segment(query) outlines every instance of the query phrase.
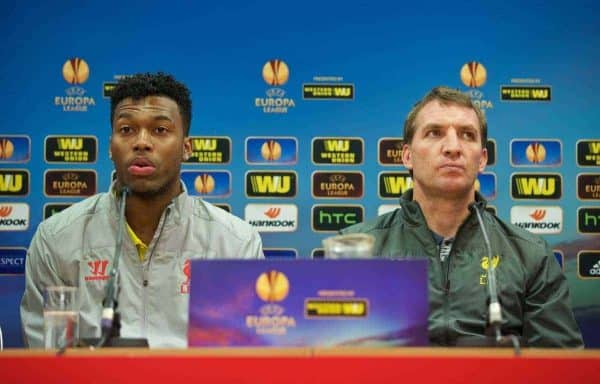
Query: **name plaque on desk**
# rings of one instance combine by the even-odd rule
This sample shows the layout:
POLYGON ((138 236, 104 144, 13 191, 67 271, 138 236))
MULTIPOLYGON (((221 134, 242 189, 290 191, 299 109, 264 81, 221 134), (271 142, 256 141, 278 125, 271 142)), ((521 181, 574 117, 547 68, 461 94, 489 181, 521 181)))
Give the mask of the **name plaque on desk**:
POLYGON ((188 341, 189 347, 224 346, 308 346, 312 347, 341 346, 417 346, 427 345, 428 292, 427 287, 427 264, 425 260, 348 259, 335 260, 283 259, 279 260, 193 260, 190 296, 188 341))

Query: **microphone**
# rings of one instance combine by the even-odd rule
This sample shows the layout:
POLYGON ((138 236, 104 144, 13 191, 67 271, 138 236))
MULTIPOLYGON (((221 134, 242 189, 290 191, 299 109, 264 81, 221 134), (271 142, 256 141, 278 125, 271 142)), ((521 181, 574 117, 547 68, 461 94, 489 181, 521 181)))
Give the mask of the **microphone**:
MULTIPOLYGON (((119 286, 119 261, 121 257, 124 232, 125 211, 126 203, 126 198, 130 191, 128 187, 124 186, 120 192, 119 214, 117 228, 117 235, 112 266, 109 276, 109 280, 106 287, 101 320, 101 337, 96 346, 100 347, 104 346, 113 334, 115 323, 116 316, 118 322, 118 314, 115 316, 116 309, 118 305, 117 299, 119 286)), ((118 330, 114 336, 118 336, 118 330)))
POLYGON ((471 203, 468 208, 475 212, 481 232, 482 232, 485 245, 488 256, 488 270, 487 287, 490 300, 488 308, 488 321, 495 334, 496 342, 500 342, 502 337, 501 332, 502 315, 501 308, 498 298, 498 294, 496 282, 496 273, 491 246, 488 235, 479 210, 475 203, 471 203))
POLYGON ((493 259, 491 246, 486 228, 484 224, 480 210, 475 203, 471 203, 468 208, 476 214, 479 227, 483 235, 484 241, 488 255, 488 269, 487 288, 490 299, 488 307, 488 322, 485 333, 482 337, 473 335, 471 336, 462 336, 456 339, 456 346, 461 347, 512 347, 514 354, 518 357, 521 353, 521 344, 520 337, 510 334, 505 337, 501 334, 502 315, 501 306, 498 297, 498 292, 496 282, 496 273, 493 259), (490 329, 494 335, 489 337, 490 329))
POLYGON ((496 281, 496 273, 490 241, 479 209, 475 202, 469 204, 469 210, 475 212, 479 227, 482 233, 488 256, 488 269, 487 288, 490 299, 488 307, 488 325, 492 330, 494 334, 493 340, 490 341, 487 336, 482 340, 477 340, 469 338, 459 341, 457 345, 464 346, 479 346, 512 347, 516 356, 520 355, 521 348, 521 344, 518 337, 514 335, 508 335, 508 337, 503 337, 501 333, 502 315, 501 305, 498 298, 498 291, 496 281))

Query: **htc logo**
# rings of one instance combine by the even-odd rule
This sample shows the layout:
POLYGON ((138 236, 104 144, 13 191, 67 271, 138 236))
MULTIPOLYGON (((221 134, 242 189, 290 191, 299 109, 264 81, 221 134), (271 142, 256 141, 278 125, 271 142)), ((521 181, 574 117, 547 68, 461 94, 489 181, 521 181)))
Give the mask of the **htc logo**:
POLYGON ((342 205, 315 205, 312 209, 312 222, 313 230, 318 231, 338 231, 349 226, 363 221, 364 211, 363 207, 358 205, 354 206, 342 205))
POLYGON ((578 218, 578 232, 583 233, 596 234, 600 233, 600 208, 596 207, 580 207, 577 212, 578 218))

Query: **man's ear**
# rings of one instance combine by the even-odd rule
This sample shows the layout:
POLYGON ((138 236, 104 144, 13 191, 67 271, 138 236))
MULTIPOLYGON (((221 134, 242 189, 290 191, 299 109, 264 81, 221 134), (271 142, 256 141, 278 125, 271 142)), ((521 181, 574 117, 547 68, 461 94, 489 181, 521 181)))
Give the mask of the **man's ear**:
POLYGON ((192 151, 192 146, 191 139, 190 137, 186 137, 185 139, 184 137, 183 148, 183 160, 186 161, 191 157, 192 151))
POLYGON ((488 155, 487 148, 484 147, 482 151, 482 155, 480 161, 479 168, 479 172, 483 172, 484 171, 488 161, 488 155))
POLYGON ((412 161, 412 155, 410 147, 408 144, 404 144, 402 150, 402 158, 403 164, 407 169, 411 170, 413 166, 412 161))

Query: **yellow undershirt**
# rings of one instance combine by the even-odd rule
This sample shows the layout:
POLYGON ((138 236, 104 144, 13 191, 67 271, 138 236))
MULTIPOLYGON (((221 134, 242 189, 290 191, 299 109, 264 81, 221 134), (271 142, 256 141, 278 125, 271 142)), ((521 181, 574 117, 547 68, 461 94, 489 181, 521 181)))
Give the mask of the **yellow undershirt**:
POLYGON ((138 256, 141 262, 145 261, 145 256, 148 249, 148 246, 140 239, 139 238, 131 228, 128 223, 126 223, 127 231, 136 248, 138 252, 138 256))

